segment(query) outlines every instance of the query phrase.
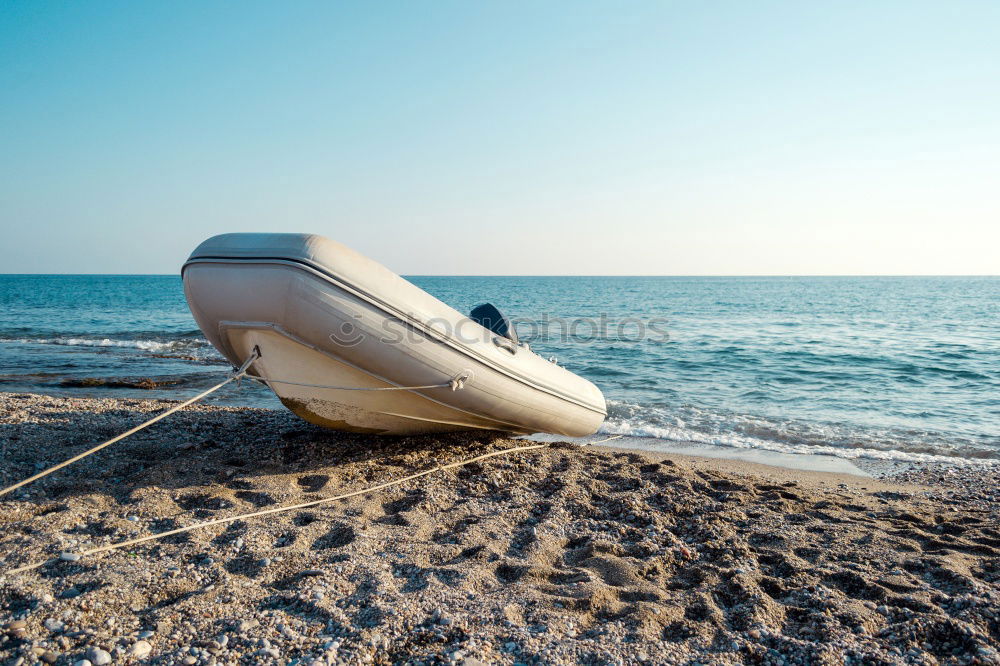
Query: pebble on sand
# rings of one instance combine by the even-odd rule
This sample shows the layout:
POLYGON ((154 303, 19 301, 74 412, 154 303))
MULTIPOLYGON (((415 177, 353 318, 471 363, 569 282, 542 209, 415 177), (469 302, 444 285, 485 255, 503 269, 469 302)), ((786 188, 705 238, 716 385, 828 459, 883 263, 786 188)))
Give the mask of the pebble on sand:
POLYGON ((89 647, 86 652, 86 659, 90 661, 95 666, 105 666, 113 661, 109 652, 96 647, 89 647))
POLYGON ((152 647, 150 643, 144 640, 139 640, 131 646, 127 652, 128 655, 138 659, 142 659, 148 656, 152 651, 152 647))

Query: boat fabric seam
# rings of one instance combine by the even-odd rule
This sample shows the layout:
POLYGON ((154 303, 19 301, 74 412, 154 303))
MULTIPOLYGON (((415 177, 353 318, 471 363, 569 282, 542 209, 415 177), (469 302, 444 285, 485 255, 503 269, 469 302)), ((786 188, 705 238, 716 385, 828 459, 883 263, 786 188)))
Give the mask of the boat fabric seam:
POLYGON ((597 413, 607 416, 606 409, 601 409, 566 395, 554 389, 535 384, 519 374, 515 374, 498 366, 478 352, 462 347, 447 339, 441 337, 434 331, 404 312, 398 310, 381 299, 357 287, 341 277, 333 274, 319 266, 305 260, 283 257, 239 257, 201 256, 189 258, 182 268, 181 275, 191 263, 237 263, 241 262, 256 263, 286 263, 307 268, 318 273, 323 277, 340 287, 359 296, 371 304, 381 308, 384 313, 398 318, 405 324, 413 327, 431 339, 446 345, 468 356, 473 357, 495 370, 534 389, 539 390, 597 413))

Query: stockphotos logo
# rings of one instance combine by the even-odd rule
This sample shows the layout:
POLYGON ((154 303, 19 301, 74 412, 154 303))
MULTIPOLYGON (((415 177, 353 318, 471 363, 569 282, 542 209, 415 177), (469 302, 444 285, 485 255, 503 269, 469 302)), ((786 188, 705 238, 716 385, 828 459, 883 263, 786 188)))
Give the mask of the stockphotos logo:
MULTIPOLYGON (((631 317, 612 319, 604 313, 595 318, 585 317, 570 318, 554 317, 544 314, 539 318, 509 320, 520 342, 546 344, 593 344, 649 342, 662 343, 669 341, 668 320, 664 318, 644 318, 631 317)), ((418 344, 428 340, 427 329, 433 330, 435 338, 455 339, 465 344, 494 341, 501 336, 466 317, 459 319, 434 318, 422 321, 421 329, 409 324, 402 319, 386 317, 377 322, 364 320, 361 314, 353 314, 350 319, 345 319, 328 337, 339 346, 351 347, 373 338, 384 344, 418 344)), ((412 315, 411 322, 422 320, 412 315)))

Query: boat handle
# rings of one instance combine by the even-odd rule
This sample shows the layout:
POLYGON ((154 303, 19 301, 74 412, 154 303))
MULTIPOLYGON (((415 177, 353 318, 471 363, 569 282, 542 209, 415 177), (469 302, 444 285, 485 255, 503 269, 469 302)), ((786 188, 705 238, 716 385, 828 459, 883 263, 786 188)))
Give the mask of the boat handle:
POLYGON ((517 344, 507 338, 499 337, 500 336, 492 338, 494 345, 508 352, 513 355, 517 353, 517 344))

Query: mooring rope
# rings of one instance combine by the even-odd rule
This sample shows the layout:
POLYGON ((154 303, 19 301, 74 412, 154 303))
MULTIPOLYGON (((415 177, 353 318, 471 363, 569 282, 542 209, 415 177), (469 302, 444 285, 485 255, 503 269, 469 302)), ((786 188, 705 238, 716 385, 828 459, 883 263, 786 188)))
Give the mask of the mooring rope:
POLYGON ((254 348, 250 355, 240 367, 232 372, 226 380, 146 421, 139 425, 119 435, 21 481, 0 490, 0 497, 63 468, 130 436, 174 413, 204 398, 228 384, 245 376, 250 378, 269 382, 339 390, 370 391, 409 390, 450 387, 454 391, 464 388, 465 382, 469 379, 468 372, 459 375, 445 383, 415 386, 400 386, 369 388, 316 385, 268 378, 249 374, 248 369, 255 359, 260 357, 258 350, 254 348))
POLYGON ((352 387, 325 385, 297 382, 293 381, 276 379, 249 374, 246 374, 249 378, 270 383, 274 383, 306 387, 348 391, 384 391, 425 389, 450 387, 454 391, 464 387, 464 383, 468 378, 465 376, 461 376, 444 383, 427 385, 407 386, 373 387, 352 387))
POLYGON ((115 437, 95 446, 90 449, 46 469, 28 478, 0 490, 0 497, 50 474, 103 449, 127 437, 200 400, 245 375, 249 366, 259 356, 255 350, 239 369, 234 372, 224 381, 181 403, 165 411, 137 426, 115 437))
POLYGON ((617 434, 597 441, 585 442, 584 445, 592 445, 601 444, 610 441, 620 439, 626 435, 621 434, 617 434))
POLYGON ((453 463, 438 466, 428 470, 359 490, 341 494, 336 496, 283 507, 279 507, 206 521, 185 527, 127 540, 75 553, 67 553, 57 557, 8 570, 7 575, 12 575, 36 569, 63 559, 74 561, 94 555, 119 549, 215 525, 219 525, 256 517, 306 508, 341 500, 378 491, 439 472, 468 465, 486 459, 519 452, 547 448, 550 444, 538 444, 527 446, 517 447, 496 451, 453 463))

